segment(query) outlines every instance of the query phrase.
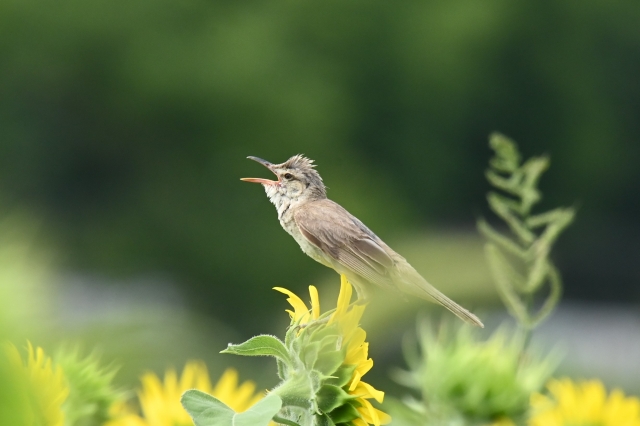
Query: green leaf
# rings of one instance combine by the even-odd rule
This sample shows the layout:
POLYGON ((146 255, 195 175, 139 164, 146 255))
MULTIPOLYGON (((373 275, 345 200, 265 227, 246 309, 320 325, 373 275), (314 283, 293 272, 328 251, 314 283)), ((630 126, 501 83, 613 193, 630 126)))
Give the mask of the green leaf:
POLYGON ((327 337, 332 336, 336 341, 340 334, 337 323, 329 325, 325 325, 324 327, 318 327, 317 329, 313 330, 311 334, 310 333, 310 338, 315 341, 323 341, 327 337))
POLYGON ((274 416, 273 420, 277 423, 288 426, 300 426, 299 424, 295 422, 278 416, 274 416))
POLYGON ((233 426, 267 426, 276 414, 278 413, 282 406, 282 401, 276 394, 269 394, 266 397, 259 401, 248 410, 242 413, 239 413, 234 416, 233 426))
POLYGON ((328 413, 340 406, 355 398, 354 396, 350 395, 345 391, 343 389, 333 385, 326 385, 325 383, 317 393, 318 408, 324 413, 328 413))
POLYGON ((353 373, 357 366, 355 365, 342 365, 334 372, 331 375, 325 382, 327 384, 336 385, 334 386, 343 387, 349 382, 353 375, 353 373))
POLYGON ((329 413, 329 415, 335 424, 346 423, 361 417, 360 413, 357 410, 352 404, 348 403, 340 406, 335 409, 329 413))
POLYGON ((186 391, 181 398, 182 405, 192 418, 196 426, 229 426, 233 425, 233 419, 235 412, 225 404, 216 398, 203 392, 194 389, 186 391))
POLYGON ((284 362, 280 359, 276 358, 277 366, 277 372, 278 376, 281 380, 285 380, 288 374, 288 369, 284 362))
POLYGON ((336 334, 329 334, 331 335, 324 336, 320 342, 320 347, 322 351, 326 348, 329 350, 335 350, 339 349, 340 344, 339 346, 338 342, 341 338, 342 337, 336 334))
POLYGON ((245 356, 273 356, 283 361, 289 365, 291 365, 291 359, 289 353, 284 345, 280 340, 273 336, 267 335, 260 335, 250 339, 242 344, 236 345, 231 344, 224 350, 220 353, 227 353, 245 356))
POLYGON ((340 367, 344 360, 345 356, 344 351, 327 351, 319 354, 318 358, 313 368, 327 376, 334 375, 334 372, 340 367))
POLYGON ((267 426, 280 409, 282 405, 282 401, 276 394, 269 394, 246 411, 242 413, 235 413, 232 409, 216 398, 203 392, 196 390, 189 390, 184 393, 181 399, 181 403, 192 418, 196 426, 267 426))
POLYGON ((336 424, 332 419, 331 417, 326 414, 320 415, 322 416, 316 415, 315 418, 315 425, 318 426, 336 426, 336 424))
POLYGON ((490 168, 485 174, 492 186, 508 194, 490 192, 487 197, 490 207, 509 227, 515 238, 500 234, 483 220, 478 221, 478 229, 489 240, 485 250, 491 271, 501 296, 510 313, 525 329, 533 329, 552 312, 560 296, 562 287, 560 276, 549 257, 553 245, 558 236, 573 220, 575 213, 571 208, 560 208, 533 215, 531 211, 533 206, 541 200, 542 195, 538 187, 538 182, 550 163, 548 156, 533 157, 521 164, 521 157, 515 142, 502 135, 495 133, 490 136, 490 146, 495 150, 495 155, 490 161, 490 168), (535 306, 540 293, 549 293, 544 298, 542 308, 535 312, 535 306), (543 289, 547 282, 550 290, 543 289))
POLYGON ((490 146, 496 151, 496 156, 490 160, 491 166, 496 169, 502 172, 512 172, 518 169, 521 160, 520 155, 514 142, 502 134, 496 133, 490 134, 490 146))
POLYGON ((276 394, 283 400, 283 404, 288 407, 291 406, 302 407, 305 409, 309 409, 312 404, 311 397, 314 395, 317 388, 314 386, 312 389, 312 372, 308 372, 303 370, 292 370, 287 378, 271 391, 272 394, 276 394))
POLYGON ((304 365, 309 369, 313 367, 316 362, 320 348, 320 342, 312 342, 305 345, 302 349, 300 357, 304 365))

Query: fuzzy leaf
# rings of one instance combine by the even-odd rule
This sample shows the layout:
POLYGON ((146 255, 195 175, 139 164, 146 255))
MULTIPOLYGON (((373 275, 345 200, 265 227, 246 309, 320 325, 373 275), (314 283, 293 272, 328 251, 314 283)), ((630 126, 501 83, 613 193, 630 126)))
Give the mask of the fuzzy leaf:
POLYGON ((348 403, 340 406, 335 409, 329 413, 329 415, 335 424, 346 423, 361 417, 360 413, 357 410, 352 404, 348 403))
POLYGON ((291 365, 291 359, 289 353, 284 345, 280 340, 273 336, 267 335, 260 335, 250 339, 242 344, 236 345, 231 344, 224 350, 220 353, 228 353, 245 356, 273 356, 283 361, 289 365, 291 365))
POLYGON ((315 421, 315 425, 318 426, 336 426, 335 422, 333 421, 331 417, 326 414, 324 414, 320 416, 316 416, 315 421))
POLYGON ((216 398, 203 392, 196 390, 189 390, 184 393, 181 399, 181 402, 185 409, 193 419, 195 426, 267 426, 278 412, 282 405, 282 401, 276 394, 269 394, 246 411, 242 413, 236 413, 229 407, 216 398))
POLYGON ((275 415, 273 419, 276 423, 288 426, 300 426, 299 424, 291 420, 283 418, 275 415))
POLYGON ((334 372, 331 375, 328 379, 326 379, 325 383, 341 387, 345 386, 351 379, 353 375, 353 373, 357 366, 355 365, 342 365, 334 372))
POLYGON ((326 385, 325 383, 317 393, 318 406, 321 411, 328 414, 330 412, 354 398, 341 388, 333 385, 326 385))
POLYGON ((314 367, 315 370, 319 371, 323 374, 327 376, 332 376, 341 365, 345 358, 345 354, 341 351, 330 351, 328 352, 324 352, 319 355, 314 367))
POLYGON ((182 405, 192 418, 196 426, 232 426, 235 412, 225 404, 220 401, 216 398, 203 392, 194 389, 186 391, 182 396, 181 401, 182 405))
POLYGON ((324 336, 320 342, 320 349, 323 350, 326 348, 328 350, 335 350, 339 349, 338 341, 341 337, 339 335, 332 334, 330 335, 324 336))
POLYGON ((316 341, 323 341, 325 338, 330 336, 337 340, 340 334, 338 327, 336 323, 330 325, 326 325, 323 327, 319 327, 310 334, 310 339, 316 341))
POLYGON ((308 367, 308 368, 312 368, 318 358, 318 354, 320 349, 320 342, 311 342, 303 347, 300 357, 304 365, 308 367))
POLYGON ((234 416, 234 421, 233 426, 267 426, 271 421, 274 416, 278 413, 282 406, 282 401, 276 394, 269 394, 266 397, 259 401, 248 410, 242 413, 239 413, 234 416))
POLYGON ((276 357, 277 368, 277 372, 278 376, 282 381, 286 378, 288 373, 288 369, 286 365, 281 359, 277 358, 276 357))

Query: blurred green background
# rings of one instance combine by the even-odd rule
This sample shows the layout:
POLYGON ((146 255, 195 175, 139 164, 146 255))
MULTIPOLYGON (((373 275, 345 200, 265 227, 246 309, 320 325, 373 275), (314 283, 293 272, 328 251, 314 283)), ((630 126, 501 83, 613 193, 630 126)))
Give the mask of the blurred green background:
MULTIPOLYGON (((266 387, 272 385, 276 373, 264 373, 264 360, 240 360, 216 354, 230 341, 240 342, 260 331, 281 334, 287 321, 283 297, 269 289, 277 284, 305 295, 307 284, 326 286, 327 302, 337 293, 338 276, 303 255, 295 242, 281 228, 261 188, 238 181, 245 176, 267 177, 268 171, 244 158, 252 154, 278 163, 299 152, 316 160, 331 197, 356 215, 436 285, 475 310, 489 314, 501 309, 484 262, 474 220, 489 215, 484 196, 489 189, 483 174, 490 156, 487 135, 496 129, 517 140, 525 156, 550 154, 552 167, 542 180, 542 210, 562 205, 578 206, 578 219, 557 244, 554 256, 566 283, 565 301, 589 318, 598 326, 599 313, 623 310, 630 331, 619 338, 640 352, 638 305, 640 301, 640 8, 638 1, 414 1, 212 1, 0 0, 0 181, 2 308, 8 336, 54 347, 60 341, 82 341, 123 364, 120 381, 133 383, 144 368, 158 370, 194 357, 205 358, 216 372, 228 364, 239 365, 266 387)), ((402 364, 396 342, 413 324, 415 310, 428 308, 384 295, 369 310, 366 324, 380 381, 386 377, 389 366, 402 364)), ((612 372, 608 381, 631 388, 640 378, 637 368, 632 375, 612 372)), ((591 377, 600 370, 579 369, 571 373, 591 377)))

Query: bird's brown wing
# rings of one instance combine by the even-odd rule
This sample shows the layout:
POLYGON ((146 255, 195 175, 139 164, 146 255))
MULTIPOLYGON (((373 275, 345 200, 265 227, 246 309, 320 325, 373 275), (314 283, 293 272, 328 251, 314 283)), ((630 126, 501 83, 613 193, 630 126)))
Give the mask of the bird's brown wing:
POLYGON ((394 287, 390 275, 390 269, 395 263, 379 242, 378 237, 356 218, 335 202, 325 199, 311 202, 297 208, 293 215, 296 224, 304 237, 312 244, 320 249, 327 255, 338 261, 342 265, 372 283, 385 287, 394 287))
POLYGON ((450 299, 430 284, 401 256, 391 250, 370 230, 342 207, 328 199, 311 202, 297 208, 293 215, 296 224, 304 237, 312 244, 345 267, 372 283, 386 288, 397 289, 405 293, 437 301, 466 322, 483 327, 482 322, 473 314, 450 299))

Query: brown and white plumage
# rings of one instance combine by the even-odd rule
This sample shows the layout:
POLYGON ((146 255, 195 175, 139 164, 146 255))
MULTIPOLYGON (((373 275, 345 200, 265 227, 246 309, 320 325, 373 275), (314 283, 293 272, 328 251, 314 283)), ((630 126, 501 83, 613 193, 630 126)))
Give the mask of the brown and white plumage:
POLYGON ((426 281, 406 260, 387 245, 358 219, 341 206, 326 197, 326 191, 322 179, 315 169, 312 161, 300 155, 295 155, 282 164, 273 164, 255 157, 247 157, 259 162, 268 168, 278 177, 277 181, 254 178, 244 178, 243 180, 262 184, 270 200, 276 207, 281 225, 297 241, 304 252, 315 260, 345 275, 356 288, 359 298, 367 299, 367 285, 372 284, 391 290, 398 290, 404 293, 426 299, 432 299, 441 304, 466 322, 483 327, 482 322, 473 314, 450 299, 426 281))

